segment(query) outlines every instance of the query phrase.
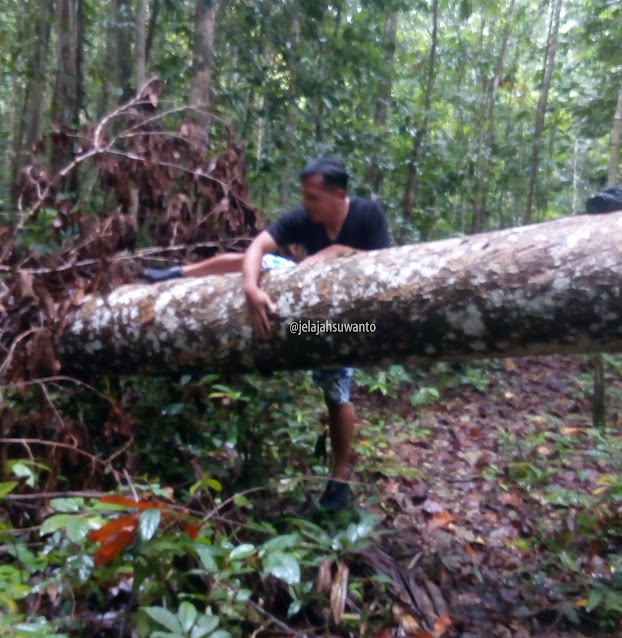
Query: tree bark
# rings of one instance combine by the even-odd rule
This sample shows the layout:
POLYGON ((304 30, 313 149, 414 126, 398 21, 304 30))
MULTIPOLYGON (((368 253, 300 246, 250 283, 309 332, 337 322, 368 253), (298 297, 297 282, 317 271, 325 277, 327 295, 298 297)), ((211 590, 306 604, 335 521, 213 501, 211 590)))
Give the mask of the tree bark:
MULTIPOLYGON (((215 28, 215 20, 217 4, 216 0, 197 0, 196 4, 195 27, 195 36, 193 53, 192 82, 190 96, 190 104, 200 109, 209 108, 212 68, 212 64, 215 28)), ((210 117, 206 114, 197 114, 197 121, 206 133, 209 127, 210 117)))
POLYGON ((299 66, 299 55, 301 28, 301 9, 299 0, 295 0, 291 9, 290 36, 290 45, 287 57, 288 75, 287 101, 284 128, 282 134, 282 154, 285 160, 284 164, 281 170, 279 189, 279 206, 283 207, 287 204, 291 187, 291 156, 294 145, 295 129, 295 118, 297 109, 299 66))
MULTIPOLYGON (((434 0, 433 7, 432 41, 429 59, 424 109, 422 121, 418 126, 414 137, 403 204, 403 211, 402 215, 404 224, 401 235, 405 237, 408 226, 412 223, 412 213, 417 191, 418 181, 418 167, 419 157, 423 141, 427 133, 435 75, 438 23, 438 0, 434 0)), ((420 230, 422 240, 426 240, 426 225, 422 222, 420 230)))
POLYGON ((150 4, 150 15, 145 47, 145 60, 149 59, 151 50, 155 37, 159 14, 161 6, 161 0, 153 0, 150 4))
MULTIPOLYGON (((592 407, 593 427, 604 427, 606 414, 605 380, 604 361, 601 354, 597 354, 592 359, 592 363, 594 367, 592 407)), ((613 186, 617 183, 618 169, 619 143, 620 129, 622 122, 622 85, 621 85, 614 114, 610 143, 610 147, 607 186, 613 186)))
POLYGON ((136 87, 137 95, 139 95, 141 90, 145 83, 146 61, 146 15, 145 0, 137 0, 136 25, 136 74, 137 82, 136 87))
POLYGON ((129 100, 135 92, 132 89, 133 68, 134 68, 132 53, 132 37, 134 30, 134 21, 132 18, 132 9, 130 0, 117 0, 118 10, 118 22, 116 27, 117 33, 117 43, 118 51, 117 58, 119 78, 119 85, 121 89, 121 94, 119 103, 123 103, 129 100))
POLYGON ((33 48, 30 66, 31 77, 26 117, 27 126, 25 136, 25 146, 28 153, 41 136, 41 116, 45 84, 46 61, 50 32, 50 24, 53 13, 53 0, 47 0, 37 14, 35 30, 36 36, 36 43, 33 48))
POLYGON ((608 186, 612 186, 616 184, 618 176, 619 146, 620 142, 620 133, 622 126, 622 84, 621 84, 618 95, 611 133, 608 172, 608 186))
MULTIPOLYGON (((51 105, 51 120, 59 130, 67 132, 77 125, 78 119, 78 34, 80 30, 78 22, 78 0, 58 0, 57 7, 58 41, 57 58, 57 69, 51 105)), ((71 152, 67 145, 57 143, 52 145, 50 160, 50 167, 52 175, 56 175, 71 159, 71 152)))
POLYGON ((541 140, 544 128, 549 89, 554 66, 555 56, 560 19, 562 0, 556 0, 552 10, 551 26, 547 44, 542 85, 537 109, 531 160, 529 184, 524 219, 524 223, 528 224, 531 220, 533 200, 537 178, 541 140))
MULTIPOLYGON (((383 56, 385 63, 379 82, 373 121, 374 125, 374 133, 382 137, 389 119, 389 105, 392 91, 393 67, 397 34, 398 18, 398 10, 392 10, 386 17, 383 36, 383 56)), ((367 182, 370 186, 373 193, 379 195, 383 176, 378 166, 378 157, 375 150, 371 157, 367 177, 367 182)), ((383 144, 379 138, 379 145, 383 144)))
POLYGON ((89 295, 67 320, 67 327, 57 346, 64 372, 178 374, 182 371, 239 372, 255 370, 298 369, 350 364, 371 365, 402 361, 418 363, 539 354, 622 351, 622 253, 618 239, 622 228, 622 212, 603 215, 570 217, 552 222, 431 243, 391 248, 302 268, 291 268, 263 273, 262 286, 276 304, 275 337, 266 341, 255 338, 249 325, 240 274, 168 281, 157 285, 128 285, 113 291, 106 299, 89 295), (357 325, 348 332, 327 332, 326 323, 357 325))
POLYGON ((484 144, 481 156, 481 165, 475 206, 473 218, 472 229, 472 233, 480 233, 481 219, 485 196, 485 188, 492 145, 494 132, 494 114, 498 90, 502 73, 510 26, 514 8, 515 0, 511 0, 509 8, 506 15, 506 21, 503 33, 501 47, 498 57, 494 75, 493 77, 488 109, 488 127, 484 144))

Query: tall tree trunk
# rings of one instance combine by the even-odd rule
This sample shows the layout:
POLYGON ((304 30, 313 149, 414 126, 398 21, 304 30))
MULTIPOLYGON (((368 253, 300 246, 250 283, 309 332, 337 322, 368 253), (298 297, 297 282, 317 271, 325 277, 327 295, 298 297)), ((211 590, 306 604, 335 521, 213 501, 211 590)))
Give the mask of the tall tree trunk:
POLYGON ((104 73, 102 103, 99 115, 100 117, 114 109, 120 101, 120 84, 119 61, 119 53, 117 39, 117 27, 119 20, 118 0, 110 0, 110 6, 108 16, 106 32, 106 58, 107 62, 104 73))
POLYGON ((537 110, 532 152, 527 200, 524 217, 524 223, 529 223, 531 219, 533 202, 537 178, 541 140, 544 128, 549 89, 554 66, 558 35, 562 0, 555 0, 552 7, 551 24, 546 48, 543 78, 537 110))
MULTIPOLYGON (((605 380, 604 361, 602 354, 598 354, 593 357, 594 370, 592 408, 593 427, 604 427, 606 414, 605 380)), ((607 186, 613 186, 616 184, 618 177, 618 165, 620 134, 620 129, 622 125, 622 84, 618 94, 617 104, 614 115, 610 141, 610 147, 607 186)))
MULTIPOLYGON (((210 96, 215 25, 217 0, 196 0, 195 35, 193 53, 192 80, 190 95, 190 104, 200 110, 207 109, 210 104, 210 96)), ((210 116, 206 113, 197 113, 194 118, 207 136, 210 123, 210 116)))
MULTIPOLYGON (((408 176, 403 203, 403 218, 402 239, 406 236, 407 231, 412 222, 413 207, 416 198, 418 182, 418 167, 419 157, 423 141, 427 133, 434 83, 436 62, 438 14, 438 0, 434 0, 433 5, 432 37, 428 68, 423 118, 417 127, 413 143, 408 171, 408 176)), ((422 221, 420 230, 422 241, 427 237, 426 224, 422 221)))
POLYGON ((46 61, 50 34, 50 25, 53 13, 54 0, 47 0, 36 14, 36 28, 37 39, 33 51, 30 65, 31 73, 31 88, 29 92, 29 101, 27 107, 25 145, 29 150, 41 137, 41 116, 45 84, 46 61))
POLYGON ((132 53, 132 36, 134 32, 135 21, 132 19, 131 0, 116 0, 118 10, 116 30, 116 38, 118 51, 116 59, 117 61, 119 87, 121 90, 120 98, 117 103, 123 103, 131 99, 135 93, 132 89, 132 80, 134 76, 134 67, 132 53))
POLYGON ((150 4, 150 14, 145 47, 145 61, 149 60, 150 54, 155 36, 161 4, 161 0, 153 0, 150 4))
POLYGON ((49 43, 50 29, 54 14, 53 0, 48 0, 35 12, 34 33, 34 43, 28 67, 28 81, 25 87, 22 114, 18 119, 15 128, 15 136, 13 145, 14 153, 6 155, 12 162, 10 171, 5 173, 11 185, 15 183, 19 170, 23 163, 25 154, 31 153, 32 149, 41 136, 41 116, 43 105, 45 82, 46 61, 49 43))
POLYGON ((481 219, 485 196, 485 188, 490 157, 494 132, 494 114, 498 90, 502 74, 510 26, 514 10, 515 0, 511 0, 506 16, 506 20, 502 38, 501 48, 499 54, 492 83, 491 91, 488 109, 488 128, 482 152, 481 166, 472 225, 472 232, 477 234, 480 230, 481 224, 481 219))
MULTIPOLYGON (((51 121, 59 133, 53 138, 50 160, 50 168, 52 175, 56 175, 71 159, 71 143, 64 136, 71 133, 72 129, 76 129, 78 124, 79 91, 78 72, 78 38, 80 30, 78 0, 57 0, 57 19, 58 35, 57 70, 51 104, 51 121)), ((62 184, 61 188, 75 189, 76 184, 73 179, 71 184, 62 184)), ((77 172, 73 171, 72 176, 77 172)))
POLYGON ((239 274, 172 280, 160 284, 124 286, 103 297, 89 296, 65 318, 67 328, 60 340, 59 354, 66 373, 78 368, 94 371, 171 374, 186 370, 242 372, 251 370, 300 369, 349 364, 369 365, 410 360, 416 363, 541 354, 622 351, 622 262, 617 229, 622 229, 622 213, 568 217, 550 222, 449 240, 386 249, 303 268, 291 268, 263 273, 261 286, 275 303, 274 337, 266 341, 252 336, 239 274))
POLYGON ((620 141, 620 134, 622 127, 622 84, 621 84, 618 95, 611 133, 610 142, 610 149, 608 169, 608 186, 612 186, 616 184, 618 177, 619 149, 620 141))
MULTIPOLYGON (((374 126, 374 134, 380 136, 383 132, 389 118, 389 106, 392 90, 393 70, 398 20, 398 10, 392 10, 387 16, 384 26, 383 43, 383 56, 385 65, 379 81, 373 120, 374 126)), ((367 181, 373 193, 379 194, 382 182, 382 175, 378 167, 378 158, 374 150, 371 157, 367 177, 367 181)))
POLYGON ((136 23, 136 76, 137 80, 136 87, 137 95, 145 83, 146 63, 146 35, 145 31, 146 25, 146 15, 145 0, 137 0, 136 23))
POLYGON ((288 58, 288 69, 289 73, 285 122, 283 134, 282 154, 285 160, 280 176, 279 195, 279 206, 284 206, 288 202, 291 177, 291 156, 294 145, 293 141, 295 133, 294 128, 297 107, 299 66, 299 54, 301 27, 301 11, 300 0, 296 0, 292 3, 290 30, 290 44, 288 58))

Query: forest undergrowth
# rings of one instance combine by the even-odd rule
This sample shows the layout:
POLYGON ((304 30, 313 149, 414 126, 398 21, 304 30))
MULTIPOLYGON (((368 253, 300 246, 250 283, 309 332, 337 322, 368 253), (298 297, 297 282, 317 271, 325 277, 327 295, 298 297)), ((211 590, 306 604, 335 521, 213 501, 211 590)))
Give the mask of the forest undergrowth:
MULTIPOLYGON (((133 416, 133 437, 118 449, 93 429, 81 447, 55 451, 52 459, 44 442, 23 440, 7 443, 6 480, 2 485, 1 631, 8 636, 375 636, 616 636, 620 628, 620 444, 618 413, 622 391, 619 358, 608 357, 610 411, 606 428, 595 431, 590 424, 590 373, 586 358, 554 357, 492 361, 454 367, 439 363, 426 373, 400 366, 357 373, 354 400, 359 410, 351 480, 353 505, 330 517, 315 505, 328 474, 321 397, 306 373, 234 378, 124 379, 108 389, 133 416), (50 486, 51 460, 62 459, 62 472, 50 486), (90 460, 84 449, 98 449, 90 460)), ((78 385, 69 400, 85 409, 97 410, 78 385)), ((29 406, 16 388, 4 397, 29 406)), ((32 403, 40 389, 22 389, 32 403)))

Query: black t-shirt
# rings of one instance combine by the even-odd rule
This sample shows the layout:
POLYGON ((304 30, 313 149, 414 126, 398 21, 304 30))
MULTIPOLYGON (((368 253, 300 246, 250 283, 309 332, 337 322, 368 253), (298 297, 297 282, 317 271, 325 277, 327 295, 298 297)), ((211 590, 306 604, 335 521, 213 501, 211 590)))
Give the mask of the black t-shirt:
POLYGON ((302 246, 309 256, 333 244, 339 244, 362 250, 372 250, 385 248, 390 246, 390 242, 387 224, 384 213, 378 204, 371 200, 355 196, 350 196, 350 202, 348 212, 339 234, 333 242, 329 237, 321 224, 311 220, 304 207, 299 207, 284 214, 268 228, 267 232, 271 235, 278 245, 297 244, 302 246))

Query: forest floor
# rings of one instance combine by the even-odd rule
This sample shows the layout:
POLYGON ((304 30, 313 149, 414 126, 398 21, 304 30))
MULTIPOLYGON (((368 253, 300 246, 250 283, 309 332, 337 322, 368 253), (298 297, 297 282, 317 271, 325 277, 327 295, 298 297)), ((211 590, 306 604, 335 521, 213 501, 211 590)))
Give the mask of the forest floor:
MULTIPOLYGON (((609 454, 603 451, 601 435, 591 425, 591 374, 588 358, 551 355, 492 362, 494 370, 466 378, 441 390, 440 399, 422 407, 412 407, 409 394, 390 398, 377 392, 355 395, 361 424, 355 449, 360 453, 356 474, 366 478, 354 491, 359 504, 378 515, 384 528, 391 530, 373 550, 361 553, 361 563, 393 580, 393 615, 400 620, 401 635, 442 636, 468 638, 619 636, 621 631, 608 632, 591 619, 585 608, 604 597, 590 592, 596 582, 610 583, 612 572, 604 557, 616 551, 619 539, 611 530, 620 529, 619 512, 598 504, 598 495, 606 492, 616 476, 609 454)), ((622 378, 607 379, 609 429, 618 426, 622 378)), ((421 386, 439 387, 439 378, 430 373, 421 386)), ((393 635, 394 629, 381 631, 377 636, 393 635)))

